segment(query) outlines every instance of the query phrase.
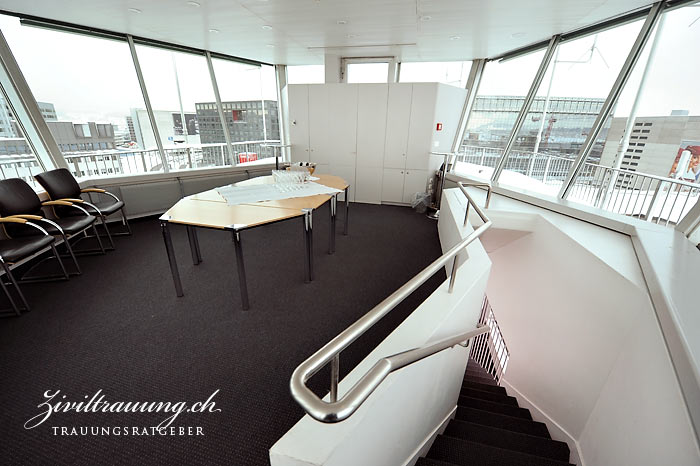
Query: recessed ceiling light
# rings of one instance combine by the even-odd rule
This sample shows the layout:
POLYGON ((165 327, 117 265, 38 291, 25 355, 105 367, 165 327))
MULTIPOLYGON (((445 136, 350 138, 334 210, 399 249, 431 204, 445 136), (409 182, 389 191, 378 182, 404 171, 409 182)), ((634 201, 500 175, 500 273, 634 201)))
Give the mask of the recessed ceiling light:
POLYGON ((456 36, 452 36, 451 35, 450 40, 460 40, 461 38, 460 36, 454 35, 456 36))
POLYGON ((187 1, 187 4, 194 7, 199 7, 202 5, 198 2, 194 1, 187 1))
POLYGON ((340 25, 344 25, 348 24, 348 21, 346 20, 337 20, 337 24, 340 25))
POLYGON ((511 38, 521 38, 526 36, 528 34, 524 32, 517 32, 512 34, 511 33, 511 38))
POLYGON ((353 39, 358 37, 358 35, 356 34, 348 34, 346 37, 349 39, 353 39))
POLYGON ((141 13, 142 11, 140 9, 134 8, 128 8, 128 11, 134 13, 141 13))
POLYGON ((276 46, 273 44, 266 44, 266 47, 270 48, 274 48, 276 46))
POLYGON ((218 33, 221 31, 218 29, 211 28, 210 30, 209 28, 209 32, 212 33, 218 33))
POLYGON ((420 16, 420 20, 424 22, 429 21, 433 18, 432 17, 428 15, 423 15, 425 16, 420 16))
POLYGON ((262 28, 264 30, 269 30, 273 29, 272 26, 268 25, 263 25, 262 28))

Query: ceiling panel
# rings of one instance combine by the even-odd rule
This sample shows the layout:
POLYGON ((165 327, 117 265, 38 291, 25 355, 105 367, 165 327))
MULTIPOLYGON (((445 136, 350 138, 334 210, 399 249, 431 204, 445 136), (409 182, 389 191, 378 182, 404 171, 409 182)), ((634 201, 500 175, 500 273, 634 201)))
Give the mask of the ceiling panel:
POLYGON ((649 0, 354 0, 196 0, 198 7, 185 0, 44 0, 0 0, 0 9, 125 33, 272 63, 297 64, 321 64, 326 53, 348 56, 366 56, 393 55, 404 61, 438 61, 461 60, 493 56, 535 42, 645 6, 649 0), (130 7, 141 13, 129 11, 130 7))

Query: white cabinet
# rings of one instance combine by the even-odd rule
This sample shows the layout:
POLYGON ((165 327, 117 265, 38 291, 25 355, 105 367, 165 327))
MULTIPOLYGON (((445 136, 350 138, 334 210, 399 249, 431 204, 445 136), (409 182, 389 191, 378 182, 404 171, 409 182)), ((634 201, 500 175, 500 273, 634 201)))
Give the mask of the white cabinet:
POLYGON ((330 163, 330 157, 332 148, 332 144, 328 137, 330 127, 329 122, 329 87, 325 85, 308 85, 308 105, 309 139, 310 161, 321 164, 326 164, 330 163))
POLYGON ((383 169, 382 192, 382 196, 381 198, 383 202, 400 203, 404 202, 404 197, 403 193, 404 187, 404 174, 405 170, 401 169, 392 169, 387 168, 383 169))
POLYGON ((388 85, 388 97, 385 150, 383 167, 388 168, 405 168, 408 142, 410 118, 411 114, 412 84, 393 83, 388 85))
POLYGON ((437 85, 434 83, 415 83, 413 87, 410 112, 410 119, 405 169, 426 169, 429 156, 431 151, 436 150, 436 148, 431 147, 433 136, 433 130, 435 115, 435 106, 437 94, 437 85))
POLYGON ((309 117, 308 94, 308 86, 293 86, 288 88, 289 128, 289 139, 291 146, 291 158, 292 162, 308 162, 310 158, 309 153, 309 117))
POLYGON ((409 204, 412 202, 416 193, 426 192, 426 188, 429 176, 429 170, 411 169, 407 169, 404 173, 404 182, 402 202, 409 204))
POLYGON ((344 178, 351 186, 349 199, 361 202, 409 204, 417 192, 424 192, 429 178, 442 161, 441 156, 431 156, 430 151, 448 151, 455 134, 466 94, 466 90, 436 83, 344 84, 289 85, 287 91, 289 102, 289 130, 293 161, 308 161, 317 163, 317 173, 330 173, 344 178), (442 123, 443 131, 436 130, 436 123, 442 123))

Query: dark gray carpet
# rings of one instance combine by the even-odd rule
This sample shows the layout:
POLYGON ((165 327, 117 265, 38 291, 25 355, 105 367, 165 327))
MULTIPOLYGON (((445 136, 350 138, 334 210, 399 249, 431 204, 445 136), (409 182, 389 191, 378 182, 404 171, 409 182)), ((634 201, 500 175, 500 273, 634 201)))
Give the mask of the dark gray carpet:
MULTIPOLYGON (((339 215, 336 255, 327 256, 328 232, 327 205, 315 214, 315 282, 303 284, 302 221, 298 219, 244 232, 242 238, 249 285, 251 310, 241 312, 233 246, 227 233, 200 229, 200 240, 204 263, 193 267, 184 227, 172 227, 185 297, 176 299, 157 220, 133 221, 134 236, 116 238, 117 250, 105 256, 80 257, 84 274, 67 282, 23 286, 34 310, 20 317, 0 319, 0 412, 1 464, 99 465, 104 464, 268 465, 268 450, 303 414, 289 394, 288 379, 298 364, 440 255, 436 223, 406 208, 352 204, 350 236, 341 236, 344 210, 339 215), (204 437, 53 436, 51 426, 153 426, 166 417, 162 414, 104 413, 56 413, 37 429, 25 430, 23 424, 38 412, 45 390, 60 390, 71 401, 81 401, 101 388, 108 401, 203 401, 216 389, 218 413, 183 413, 173 425, 203 427, 204 437)), ((341 374, 345 374, 382 340, 446 278, 441 272, 341 355, 341 374)), ((328 371, 311 379, 317 393, 327 392, 328 371)))

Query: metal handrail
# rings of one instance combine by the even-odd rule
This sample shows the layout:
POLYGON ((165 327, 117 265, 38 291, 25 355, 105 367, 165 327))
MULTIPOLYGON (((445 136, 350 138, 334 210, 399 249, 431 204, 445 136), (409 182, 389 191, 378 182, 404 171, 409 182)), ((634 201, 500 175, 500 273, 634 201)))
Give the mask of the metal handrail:
POLYGON ((490 227, 492 222, 474 201, 466 190, 464 183, 458 183, 458 187, 467 198, 467 206, 472 205, 476 213, 484 223, 439 258, 433 262, 358 320, 334 338, 296 368, 290 379, 290 388, 292 396, 308 414, 317 420, 329 423, 342 421, 352 415, 390 373, 438 352, 466 341, 475 336, 488 331, 488 326, 457 335, 422 348, 417 348, 381 359, 346 392, 342 398, 338 399, 339 359, 340 353, 418 288, 452 260, 452 270, 448 292, 453 291, 460 253, 490 227), (305 382, 329 363, 331 363, 331 379, 330 402, 324 401, 309 389, 305 382))

